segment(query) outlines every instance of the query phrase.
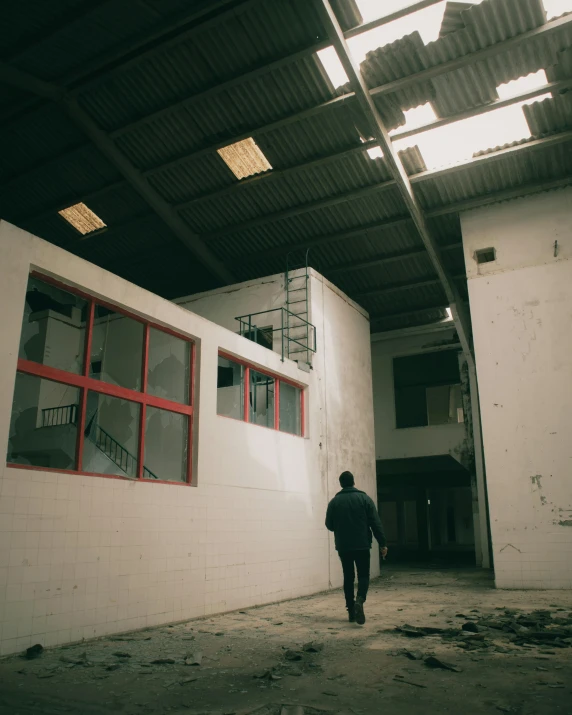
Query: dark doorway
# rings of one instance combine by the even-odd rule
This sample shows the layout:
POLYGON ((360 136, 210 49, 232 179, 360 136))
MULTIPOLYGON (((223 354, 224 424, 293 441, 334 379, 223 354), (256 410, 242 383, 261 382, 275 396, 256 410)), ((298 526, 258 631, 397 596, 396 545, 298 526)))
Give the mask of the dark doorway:
POLYGON ((450 455, 439 457, 435 457, 395 460, 380 460, 377 464, 378 498, 379 511, 385 528, 393 560, 412 563, 433 561, 462 565, 475 563, 475 552, 473 522, 473 501, 470 473, 450 455))

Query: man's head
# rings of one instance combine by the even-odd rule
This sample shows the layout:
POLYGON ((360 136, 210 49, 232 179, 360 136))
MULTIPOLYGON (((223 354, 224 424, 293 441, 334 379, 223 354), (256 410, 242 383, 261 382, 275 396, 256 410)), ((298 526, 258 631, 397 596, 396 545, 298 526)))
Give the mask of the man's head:
POLYGON ((342 488, 354 487, 355 482, 354 477, 352 473, 348 471, 344 471, 339 477, 339 481, 342 488))

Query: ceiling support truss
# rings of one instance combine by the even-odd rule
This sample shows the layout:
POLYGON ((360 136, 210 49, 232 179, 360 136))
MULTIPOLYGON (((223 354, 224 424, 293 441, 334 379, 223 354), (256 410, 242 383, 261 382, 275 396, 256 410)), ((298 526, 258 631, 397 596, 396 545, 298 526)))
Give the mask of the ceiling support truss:
POLYGON ((352 56, 341 28, 329 0, 315 0, 322 16, 328 34, 343 66, 364 116, 370 125, 373 136, 377 139, 383 152, 388 170, 394 180, 409 214, 428 254, 454 316, 458 331, 467 359, 473 362, 472 346, 469 341, 470 331, 469 318, 454 280, 443 262, 440 249, 429 228, 421 206, 415 196, 408 176, 375 104, 358 65, 352 56))
POLYGON ((207 269, 223 284, 234 283, 234 276, 205 245, 201 238, 193 233, 189 227, 170 204, 156 191, 142 174, 115 145, 105 132, 100 129, 89 115, 81 108, 76 99, 67 96, 64 89, 15 69, 5 63, 0 63, 0 80, 58 103, 71 119, 83 132, 93 144, 119 172, 155 213, 159 216, 172 232, 207 269))

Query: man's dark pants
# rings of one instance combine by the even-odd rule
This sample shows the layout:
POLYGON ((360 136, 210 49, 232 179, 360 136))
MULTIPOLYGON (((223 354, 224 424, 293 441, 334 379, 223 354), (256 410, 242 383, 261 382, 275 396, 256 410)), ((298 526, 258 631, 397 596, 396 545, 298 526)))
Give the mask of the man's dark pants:
POLYGON ((355 575, 354 564, 357 569, 358 585, 357 596, 365 602, 369 586, 370 574, 370 549, 338 552, 342 565, 344 580, 344 592, 347 609, 353 609, 355 602, 354 589, 355 575))

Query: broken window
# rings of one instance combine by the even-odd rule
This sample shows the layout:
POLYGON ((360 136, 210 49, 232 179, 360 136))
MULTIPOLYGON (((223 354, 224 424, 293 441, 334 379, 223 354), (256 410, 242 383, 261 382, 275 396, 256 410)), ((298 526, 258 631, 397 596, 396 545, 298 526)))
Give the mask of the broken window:
POLYGON ((243 366, 225 357, 219 356, 218 361, 217 392, 217 414, 239 420, 243 419, 244 412, 243 401, 243 366))
POLYGON ((258 372, 250 369, 249 422, 271 428, 275 427, 275 413, 274 409, 275 391, 275 381, 273 377, 258 372))
POLYGON ((396 428, 403 428, 456 423, 464 421, 458 354, 456 350, 448 350, 396 358, 393 361, 396 421, 396 428))
POLYGON ((147 407, 146 412, 145 445, 145 463, 144 472, 146 478, 182 482, 186 482, 186 471, 185 467, 188 457, 189 416, 153 407, 147 407))
POLYGON ((81 295, 44 277, 32 276, 29 281, 23 320, 7 460, 14 464, 128 478, 183 482, 190 481, 189 445, 191 440, 192 343, 112 307, 101 305, 89 296, 81 295))
POLYGON ((217 390, 217 414, 299 436, 304 435, 304 392, 302 388, 278 377, 261 371, 245 363, 241 363, 223 354, 219 354, 218 361, 217 390))
POLYGON ((298 388, 287 383, 281 382, 280 387, 279 410, 280 430, 286 432, 297 435, 301 435, 301 390, 298 388))
POLYGON ((191 344, 187 341, 168 333, 150 327, 149 335, 147 386, 148 393, 155 396, 189 405, 190 398, 191 344))
POLYGON ((90 377, 133 390, 141 390, 144 329, 143 324, 109 308, 96 304, 93 325, 91 349, 90 377))
POLYGON ((78 429, 77 420, 80 389, 29 374, 18 373, 16 377, 12 408, 7 457, 9 463, 66 470, 75 470, 78 429))

